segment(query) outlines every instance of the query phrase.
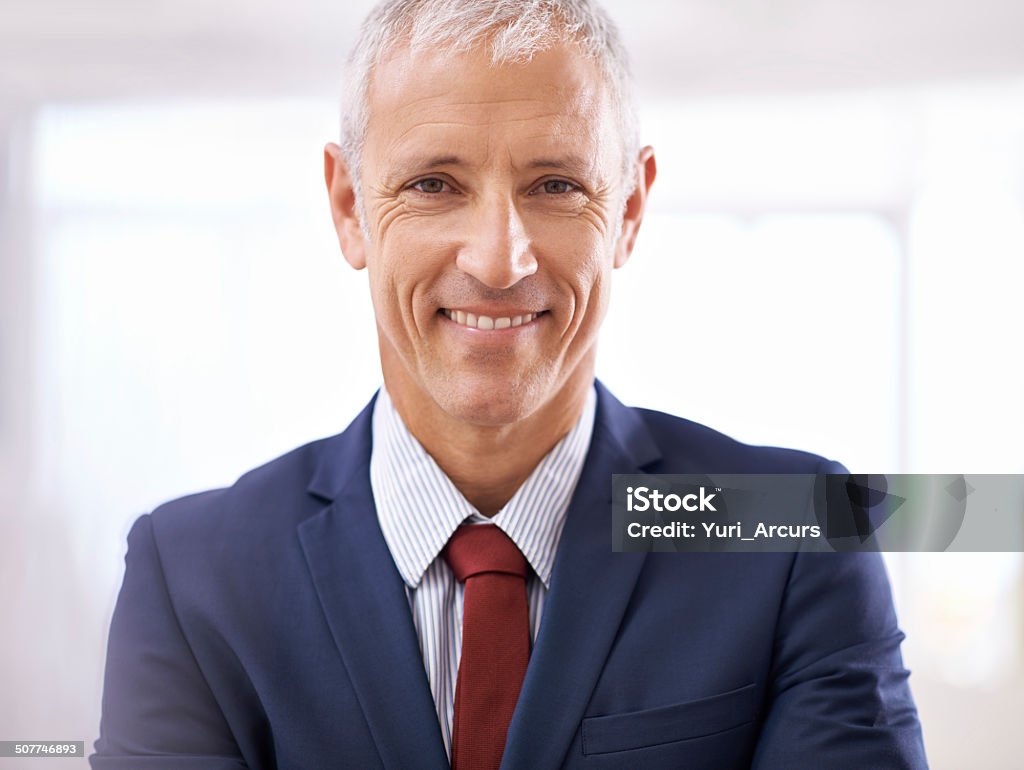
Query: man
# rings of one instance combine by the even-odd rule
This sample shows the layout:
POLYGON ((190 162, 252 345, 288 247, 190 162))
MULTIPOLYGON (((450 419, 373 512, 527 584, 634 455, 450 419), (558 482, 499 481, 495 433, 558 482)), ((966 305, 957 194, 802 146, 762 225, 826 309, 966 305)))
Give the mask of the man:
POLYGON ((656 168, 652 148, 638 148, 625 59, 610 21, 586 0, 497 1, 391 0, 372 13, 357 45, 342 145, 326 147, 325 170, 333 219, 346 261, 369 272, 385 387, 343 434, 303 447, 243 477, 233 487, 178 500, 139 520, 130 534, 125 580, 112 623, 101 728, 93 768, 476 768, 880 768, 925 766, 920 730, 907 684, 887 581, 878 554, 630 554, 610 552, 610 488, 612 473, 824 472, 842 467, 803 452, 746 446, 685 420, 623 406, 594 380, 595 342, 608 303, 611 273, 630 257, 656 168))

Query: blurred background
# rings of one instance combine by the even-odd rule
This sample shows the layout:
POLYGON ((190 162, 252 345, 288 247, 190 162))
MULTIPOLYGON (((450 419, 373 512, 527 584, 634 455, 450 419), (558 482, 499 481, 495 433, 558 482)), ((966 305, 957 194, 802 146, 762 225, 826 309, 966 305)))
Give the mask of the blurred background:
MULTIPOLYGON (((299 444, 342 430, 381 381, 365 275, 347 269, 336 246, 323 187, 322 148, 337 136, 340 65, 368 2, 196 0, 0 0, 0 603, 0 740, 95 739, 107 626, 123 569, 124 538, 132 519, 170 497, 221 484, 299 444)), ((1024 5, 1017 0, 656 0, 606 0, 634 56, 645 138, 658 152, 659 174, 634 258, 617 276, 598 372, 623 401, 670 411, 714 426, 747 442, 795 446, 828 455, 858 472, 1024 473, 1024 5)), ((893 554, 887 558, 933 768, 1020 768, 1018 727, 1024 712, 1024 571, 1020 554, 893 554)))

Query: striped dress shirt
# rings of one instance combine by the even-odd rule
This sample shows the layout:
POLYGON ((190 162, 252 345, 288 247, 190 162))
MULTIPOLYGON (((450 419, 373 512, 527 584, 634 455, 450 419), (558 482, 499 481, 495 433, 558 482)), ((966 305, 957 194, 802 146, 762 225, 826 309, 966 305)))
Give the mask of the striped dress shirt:
POLYGON ((572 494, 581 473, 593 430, 597 392, 591 387, 581 416, 573 428, 540 462, 506 505, 488 520, 469 503, 406 427, 383 386, 375 403, 372 421, 373 438, 370 465, 370 480, 380 526, 393 559, 404 582, 447 754, 451 757, 451 736, 455 690, 461 646, 464 585, 458 583, 440 553, 457 527, 464 523, 497 525, 516 543, 532 568, 527 584, 532 643, 538 632, 558 541, 572 494))

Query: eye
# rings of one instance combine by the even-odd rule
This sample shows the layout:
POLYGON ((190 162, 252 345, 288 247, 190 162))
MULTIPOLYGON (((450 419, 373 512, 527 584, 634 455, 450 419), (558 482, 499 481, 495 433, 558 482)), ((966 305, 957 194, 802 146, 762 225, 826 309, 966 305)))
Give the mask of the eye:
POLYGON ((438 194, 446 191, 446 188, 451 189, 444 180, 432 177, 419 180, 410 185, 411 188, 420 192, 430 194, 438 194))
POLYGON ((543 182, 536 190, 549 195, 564 195, 568 193, 578 191, 579 187, 572 183, 562 179, 550 179, 543 182))

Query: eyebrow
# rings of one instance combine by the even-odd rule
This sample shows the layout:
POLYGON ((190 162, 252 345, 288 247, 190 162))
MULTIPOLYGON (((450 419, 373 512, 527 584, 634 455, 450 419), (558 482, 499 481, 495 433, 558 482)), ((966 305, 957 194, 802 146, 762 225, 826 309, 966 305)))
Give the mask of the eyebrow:
POLYGON ((526 166, 531 169, 546 168, 556 168, 581 173, 588 171, 593 166, 582 157, 577 155, 567 155, 567 156, 547 158, 540 158, 532 161, 526 166))
POLYGON ((427 167, 425 168, 447 165, 465 165, 465 163, 459 156, 453 155, 441 155, 426 158, 425 160, 415 159, 410 165, 414 165, 418 167, 427 167))
MULTIPOLYGON (((392 169, 389 178, 402 179, 420 173, 426 173, 433 169, 446 166, 467 166, 472 165, 462 157, 451 154, 405 158, 392 169)), ((564 156, 553 156, 537 158, 528 162, 524 167, 530 169, 556 169, 579 176, 586 176, 593 168, 593 164, 584 157, 577 154, 569 154, 564 156)))
POLYGON ((463 159, 455 155, 447 154, 449 155, 425 156, 416 156, 403 159, 396 165, 395 169, 398 174, 408 174, 442 166, 463 166, 468 164, 463 159))
POLYGON ((467 165, 463 159, 456 155, 446 154, 448 155, 424 156, 415 156, 401 159, 393 166, 387 170, 384 178, 387 185, 397 185, 403 183, 409 178, 445 166, 463 166, 467 165))

